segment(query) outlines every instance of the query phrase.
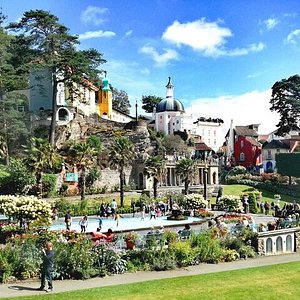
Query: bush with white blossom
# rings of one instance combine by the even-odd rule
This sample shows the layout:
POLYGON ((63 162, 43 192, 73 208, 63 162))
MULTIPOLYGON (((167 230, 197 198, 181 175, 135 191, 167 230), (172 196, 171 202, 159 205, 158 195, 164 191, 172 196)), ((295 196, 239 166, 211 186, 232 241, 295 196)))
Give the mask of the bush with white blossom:
POLYGON ((242 202, 240 198, 240 196, 229 195, 225 195, 221 197, 220 197, 218 201, 219 204, 223 204, 224 209, 230 211, 243 211, 243 206, 242 202))
POLYGON ((194 193, 193 194, 189 194, 184 196, 184 206, 188 209, 195 209, 206 208, 208 205, 208 201, 204 199, 203 195, 194 193))
POLYGON ((46 224, 50 224, 51 220, 51 206, 45 201, 32 196, 20 196, 4 195, 0 197, 0 213, 4 214, 8 217, 14 217, 19 220, 24 219, 31 221, 38 221, 46 224))

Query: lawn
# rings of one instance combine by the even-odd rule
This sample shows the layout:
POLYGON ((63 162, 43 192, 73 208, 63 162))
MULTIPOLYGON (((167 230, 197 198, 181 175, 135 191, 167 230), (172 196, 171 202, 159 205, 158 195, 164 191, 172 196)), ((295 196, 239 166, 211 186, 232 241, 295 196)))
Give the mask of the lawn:
POLYGON ((16 299, 29 300, 46 299, 50 300, 67 299, 74 299, 78 300, 83 299, 95 300, 101 299, 110 300, 123 300, 127 299, 134 300, 161 299, 195 299, 199 300, 203 299, 208 300, 212 299, 225 300, 245 300, 249 299, 254 300, 259 300, 264 299, 268 300, 281 298, 286 300, 295 299, 299 299, 300 291, 299 278, 300 280, 300 262, 269 266, 216 273, 201 275, 150 281, 131 284, 68 292, 57 294, 47 294, 44 296, 39 295, 35 296, 18 298, 6 298, 11 300, 16 299))
MULTIPOLYGON (((224 185, 223 188, 223 195, 239 195, 243 192, 252 191, 255 189, 253 187, 245 185, 237 185, 233 184, 235 185, 224 185)), ((274 201, 274 194, 275 193, 264 190, 260 190, 262 193, 262 198, 263 202, 268 201, 269 203, 273 201, 274 201)), ((294 198, 288 195, 282 194, 281 195, 281 207, 283 206, 284 202, 293 202, 294 200, 294 198)))

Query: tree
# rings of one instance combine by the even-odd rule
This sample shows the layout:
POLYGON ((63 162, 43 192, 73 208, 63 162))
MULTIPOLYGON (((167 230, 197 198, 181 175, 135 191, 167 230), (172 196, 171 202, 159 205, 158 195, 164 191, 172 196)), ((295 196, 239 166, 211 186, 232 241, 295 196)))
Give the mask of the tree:
POLYGON ((112 104, 113 108, 118 110, 126 114, 129 114, 131 105, 130 104, 128 95, 125 91, 116 89, 117 88, 113 88, 112 91, 112 104))
POLYGON ((300 178, 300 168, 299 170, 300 162, 300 153, 296 152, 297 153, 280 153, 276 154, 276 164, 277 172, 282 175, 289 176, 289 184, 291 185, 292 182, 291 177, 295 177, 300 178))
POLYGON ((156 106, 162 99, 163 98, 159 97, 153 95, 145 96, 143 94, 142 99, 142 103, 143 103, 142 107, 146 112, 147 113, 153 113, 153 111, 156 106))
POLYGON ((39 138, 31 138, 30 143, 30 147, 25 150, 28 154, 28 157, 25 158, 25 162, 28 167, 34 174, 36 179, 37 193, 38 196, 42 196, 42 174, 52 168, 54 163, 60 157, 55 150, 47 140, 39 138))
POLYGON ((97 161, 98 156, 101 150, 101 143, 99 138, 94 136, 90 136, 87 140, 83 141, 72 141, 67 147, 67 156, 66 158, 69 165, 75 165, 80 173, 80 184, 79 184, 81 200, 85 200, 86 184, 87 170, 95 166, 97 161))
POLYGON ((175 169, 175 173, 179 175, 183 179, 184 183, 184 194, 186 195, 188 191, 189 184, 192 178, 194 171, 195 161, 191 159, 187 158, 185 158, 177 162, 175 169))
POLYGON ((133 143, 126 137, 117 137, 111 147, 110 146, 109 158, 111 165, 118 170, 119 174, 120 182, 120 202, 122 208, 124 204, 124 193, 125 171, 125 167, 128 166, 135 156, 135 151, 133 143))
POLYGON ((20 155, 21 149, 21 145, 25 144, 28 138, 29 134, 29 117, 27 112, 28 104, 28 99, 24 95, 14 92, 7 93, 0 101, 0 134, 2 137, 2 139, 6 146, 6 152, 5 156, 7 166, 9 163, 9 157, 13 155, 20 155), (24 111, 19 111, 19 107, 24 108, 24 111))
POLYGON ((300 130, 300 75, 293 75, 287 79, 283 79, 275 83, 272 87, 272 94, 270 102, 271 106, 270 111, 276 111, 280 116, 280 120, 277 126, 277 134, 281 136, 293 130, 300 130))
POLYGON ((151 156, 146 160, 145 165, 145 172, 148 177, 152 177, 153 179, 153 188, 154 198, 157 198, 157 190, 158 182, 160 181, 162 176, 165 172, 165 161, 163 157, 159 155, 155 155, 157 156, 151 156))
POLYGON ((102 71, 97 68, 106 61, 102 59, 102 55, 94 49, 78 51, 75 46, 79 43, 78 37, 69 34, 67 27, 59 23, 58 18, 49 12, 42 10, 31 10, 25 13, 20 21, 15 23, 11 23, 8 28, 18 33, 17 39, 22 39, 28 43, 31 54, 28 58, 27 63, 32 70, 39 71, 49 70, 52 78, 52 117, 49 138, 51 145, 55 144, 56 115, 57 111, 56 99, 57 97, 57 87, 60 82, 64 83, 68 88, 71 99, 78 89, 75 83, 83 85, 87 84, 84 76, 94 83, 98 78, 98 74, 102 71))
POLYGON ((163 140, 163 144, 166 150, 167 154, 173 155, 175 151, 178 154, 184 154, 188 153, 188 148, 187 146, 179 135, 166 135, 163 140))

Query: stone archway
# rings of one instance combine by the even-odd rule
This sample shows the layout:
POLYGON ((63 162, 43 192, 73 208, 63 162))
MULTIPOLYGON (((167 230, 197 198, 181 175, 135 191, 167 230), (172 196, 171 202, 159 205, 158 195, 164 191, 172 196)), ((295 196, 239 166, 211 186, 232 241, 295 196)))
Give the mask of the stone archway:
POLYGON ((63 108, 59 108, 57 113, 58 121, 69 121, 70 119, 70 114, 68 110, 68 109, 61 107, 63 108))
POLYGON ((217 176, 216 172, 213 172, 212 176, 213 178, 213 184, 216 184, 216 180, 217 176))
POLYGON ((273 169, 273 163, 270 161, 269 160, 266 164, 266 170, 271 169, 273 169))
POLYGON ((286 252, 293 252, 293 244, 291 235, 287 235, 286 240, 286 252))

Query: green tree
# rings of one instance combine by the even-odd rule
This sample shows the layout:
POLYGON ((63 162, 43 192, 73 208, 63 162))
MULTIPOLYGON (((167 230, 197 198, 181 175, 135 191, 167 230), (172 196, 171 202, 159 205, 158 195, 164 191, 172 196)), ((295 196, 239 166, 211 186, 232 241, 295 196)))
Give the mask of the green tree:
MULTIPOLYGON (((52 78, 52 116, 56 116, 57 110, 56 97, 57 99, 57 86, 62 81, 68 88, 70 92, 71 100, 73 96, 78 90, 76 83, 83 85, 88 84, 84 77, 85 76, 92 82, 96 81, 101 70, 97 68, 106 61, 102 59, 102 55, 94 49, 86 50, 77 50, 75 45, 79 44, 78 36, 70 35, 67 27, 59 23, 59 19, 49 12, 42 10, 30 10, 24 14, 19 22, 11 23, 8 28, 18 33, 17 38, 23 39, 29 46, 31 54, 28 58, 28 62, 32 70, 46 70, 50 71, 52 78)), ((52 117, 49 139, 51 146, 55 144, 56 117, 52 117)))
POLYGON ((158 155, 154 156, 151 156, 146 160, 145 165, 145 172, 148 177, 152 177, 153 179, 153 188, 154 198, 157 198, 157 193, 158 183, 161 179, 161 178, 165 173, 165 160, 162 156, 158 155))
POLYGON ((162 99, 163 98, 152 95, 148 95, 148 96, 143 95, 142 97, 142 101, 143 105, 142 104, 142 109, 144 109, 146 113, 152 113, 157 104, 162 100, 162 99))
POLYGON ((84 141, 72 141, 67 147, 67 152, 66 150, 67 155, 66 159, 68 164, 72 166, 76 165, 77 168, 80 173, 80 180, 79 184, 81 200, 85 200, 86 187, 86 183, 87 171, 97 165, 97 159, 100 153, 101 149, 101 144, 100 139, 94 136, 92 136, 84 141))
POLYGON ((124 204, 124 194, 125 172, 125 167, 129 165, 131 163, 135 156, 135 151, 133 143, 126 137, 118 137, 118 139, 117 137, 112 145, 111 144, 109 155, 109 160, 112 166, 113 167, 117 169, 119 173, 120 183, 120 202, 122 208, 124 204))
POLYGON ((291 186, 292 182, 291 177, 295 177, 300 178, 300 168, 299 170, 300 162, 300 152, 295 152, 297 153, 280 153, 276 154, 276 164, 277 172, 282 175, 289 176, 289 183, 291 186))
POLYGON ((189 184, 191 181, 194 175, 194 171, 195 161, 191 159, 187 158, 184 158, 177 162, 175 169, 175 173, 181 177, 184 183, 184 194, 186 195, 188 191, 189 184))
POLYGON ((126 114, 129 114, 130 112, 130 107, 131 107, 128 95, 125 91, 116 89, 117 88, 113 88, 112 91, 112 104, 113 108, 118 110, 126 114))
POLYGON ((270 110, 279 113, 280 117, 280 121, 277 125, 277 134, 282 136, 292 130, 300 130, 300 75, 293 75, 287 79, 283 79, 275 83, 272 87, 272 94, 270 102, 271 106, 270 110))
POLYGON ((6 164, 9 165, 9 157, 13 155, 20 156, 21 152, 21 145, 26 143, 29 135, 29 116, 26 111, 28 107, 28 99, 24 95, 14 92, 7 93, 0 101, 0 134, 2 137, 3 141, 6 145, 6 164), (25 111, 19 111, 18 108, 23 107, 25 111))
POLYGON ((187 146, 179 135, 168 135, 164 137, 163 142, 163 146, 165 147, 166 151, 167 154, 172 155, 173 155, 175 151, 178 154, 188 154, 188 148, 187 146))
POLYGON ((36 180, 37 191, 37 195, 41 197, 42 195, 42 177, 44 172, 51 170, 55 161, 59 159, 59 156, 55 150, 48 141, 40 138, 31 138, 30 142, 30 146, 25 151, 28 153, 28 157, 25 158, 25 162, 29 169, 34 173, 36 180))

